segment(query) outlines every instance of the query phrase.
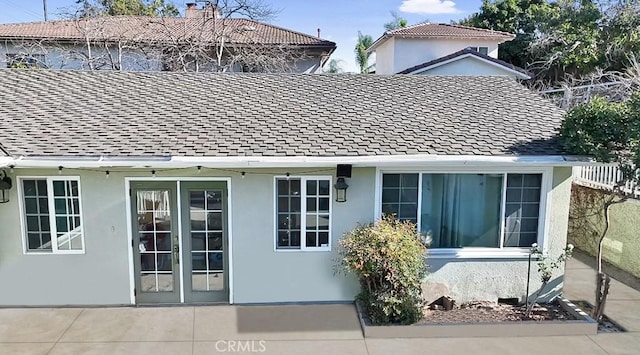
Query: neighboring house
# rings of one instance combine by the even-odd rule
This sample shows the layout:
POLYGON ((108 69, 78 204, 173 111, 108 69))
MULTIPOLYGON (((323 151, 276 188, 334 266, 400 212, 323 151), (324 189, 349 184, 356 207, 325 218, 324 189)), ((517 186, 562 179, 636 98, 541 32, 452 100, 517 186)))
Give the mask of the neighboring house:
MULTIPOLYGON (((433 239, 426 261, 430 270, 425 289, 463 301, 525 297, 529 247, 536 241, 552 257, 558 257, 566 244, 572 160, 564 154, 555 136, 563 114, 557 107, 507 77, 261 74, 233 73, 89 72, 4 69, 0 73, 0 96, 6 98, 0 108, 0 167, 13 181, 6 191, 9 201, 0 205, 0 306, 231 302, 235 303, 353 301, 358 286, 354 279, 333 273, 342 234, 387 213, 416 222, 421 233, 433 239), (336 201, 344 191, 336 189, 346 182, 346 203, 336 201)), ((562 287, 562 271, 556 272, 547 295, 556 295, 562 287)), ((539 287, 538 276, 532 276, 531 294, 539 287)))
POLYGON ((199 16, 198 10, 190 9, 186 18, 129 16, 107 16, 43 22, 0 24, 0 67, 33 66, 57 69, 131 70, 216 71, 249 71, 318 73, 336 47, 335 43, 312 36, 248 19, 223 18, 203 12, 199 16))
POLYGON ((385 32, 367 51, 376 53, 375 74, 397 74, 458 75, 505 75, 520 79, 528 79, 532 76, 524 70, 497 59, 499 44, 512 40, 515 36, 509 33, 449 24, 439 24, 425 23, 385 32))

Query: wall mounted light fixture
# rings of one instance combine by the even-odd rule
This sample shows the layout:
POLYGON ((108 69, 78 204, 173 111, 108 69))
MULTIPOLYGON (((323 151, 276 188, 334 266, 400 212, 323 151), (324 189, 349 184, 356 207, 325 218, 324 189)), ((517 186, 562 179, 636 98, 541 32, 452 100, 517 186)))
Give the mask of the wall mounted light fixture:
POLYGON ((336 190, 336 202, 346 202, 347 198, 346 196, 346 192, 349 186, 346 182, 345 178, 351 178, 351 174, 352 166, 345 164, 338 164, 336 172, 337 180, 334 186, 336 190))
POLYGON ((8 175, 6 171, 2 170, 1 172, 0 170, 0 203, 5 203, 9 202, 9 192, 12 186, 12 181, 10 177, 8 175))

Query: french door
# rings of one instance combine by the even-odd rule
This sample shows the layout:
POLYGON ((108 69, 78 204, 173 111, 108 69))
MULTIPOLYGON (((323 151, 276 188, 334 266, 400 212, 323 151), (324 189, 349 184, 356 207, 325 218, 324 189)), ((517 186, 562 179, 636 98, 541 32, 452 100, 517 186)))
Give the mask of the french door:
POLYGON ((227 214, 227 190, 225 182, 188 181, 138 181, 131 182, 132 228, 136 303, 191 303, 224 302, 228 301, 227 214))

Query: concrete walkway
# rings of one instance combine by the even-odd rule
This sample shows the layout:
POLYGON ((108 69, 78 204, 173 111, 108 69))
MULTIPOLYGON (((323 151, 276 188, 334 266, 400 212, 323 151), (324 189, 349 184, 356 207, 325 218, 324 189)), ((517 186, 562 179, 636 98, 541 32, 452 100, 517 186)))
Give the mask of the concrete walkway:
MULTIPOLYGON (((122 308, 0 309, 0 354, 231 354, 238 353, 277 354, 455 354, 465 353, 484 354, 640 354, 640 292, 612 280, 611 292, 605 313, 628 329, 629 333, 603 334, 592 336, 522 337, 414 339, 363 339, 353 306, 349 305, 169 307, 122 308)), ((578 261, 572 259, 567 266, 565 291, 569 299, 592 299, 595 276, 593 269, 578 261)))

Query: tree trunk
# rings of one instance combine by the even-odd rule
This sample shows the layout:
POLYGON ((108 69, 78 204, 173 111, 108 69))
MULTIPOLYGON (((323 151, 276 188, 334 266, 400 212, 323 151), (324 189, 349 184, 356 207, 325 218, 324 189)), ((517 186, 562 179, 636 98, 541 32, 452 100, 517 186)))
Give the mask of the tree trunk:
POLYGON ((622 197, 617 200, 616 188, 615 187, 609 200, 604 203, 604 221, 605 225, 598 244, 597 264, 598 262, 596 281, 596 291, 594 307, 592 313, 592 318, 600 323, 602 317, 607 296, 609 291, 610 277, 603 272, 602 264, 604 239, 606 236, 610 226, 610 209, 612 205, 623 202, 627 199, 622 197))
POLYGON ((610 277, 603 273, 599 272, 596 277, 596 301, 592 313, 592 318, 598 322, 600 322, 604 313, 604 310, 607 296, 609 291, 610 283, 610 277))

